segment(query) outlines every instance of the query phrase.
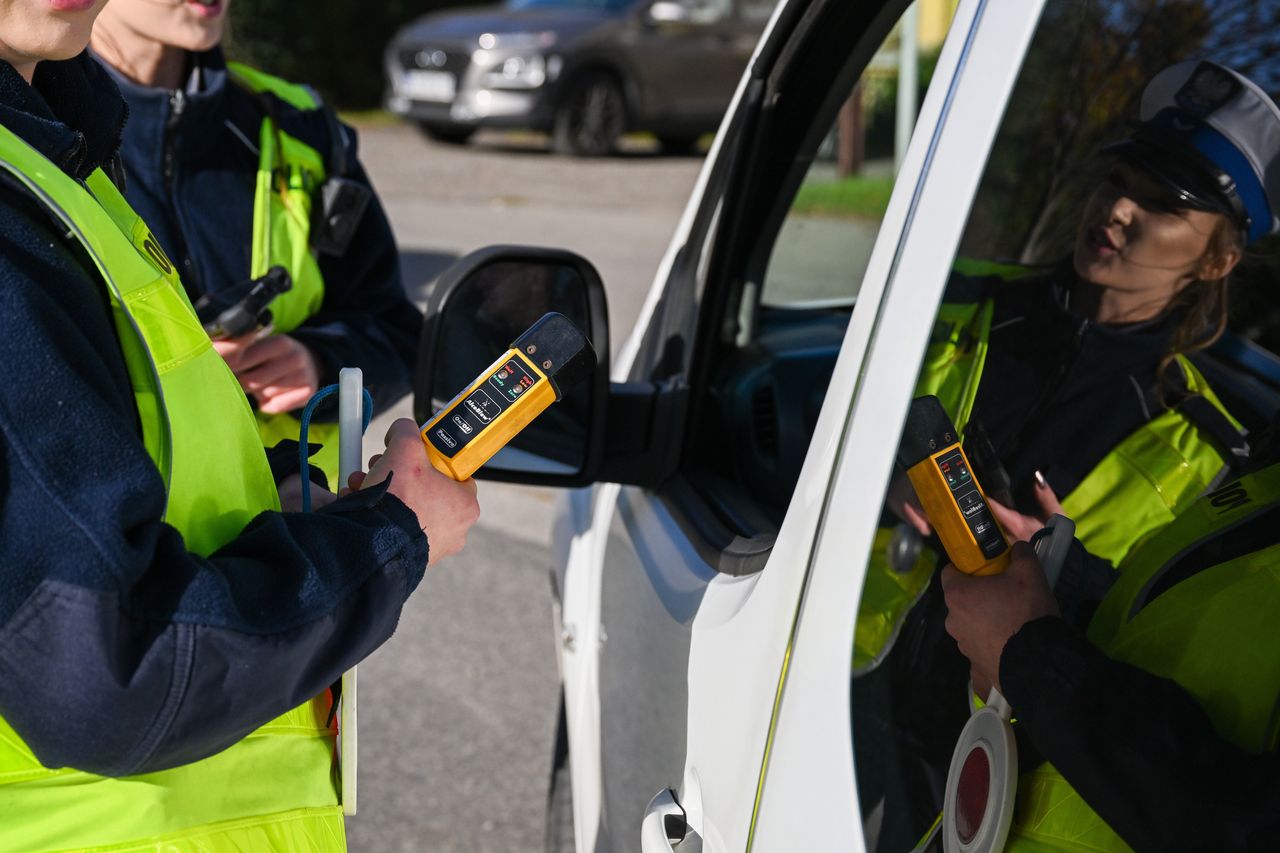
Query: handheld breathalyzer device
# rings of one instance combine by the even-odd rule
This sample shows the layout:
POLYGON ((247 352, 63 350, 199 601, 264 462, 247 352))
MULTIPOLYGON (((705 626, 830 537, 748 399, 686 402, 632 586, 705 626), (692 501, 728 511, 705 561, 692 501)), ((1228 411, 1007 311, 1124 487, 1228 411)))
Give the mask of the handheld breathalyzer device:
POLYGON ((923 396, 912 400, 898 454, 898 461, 906 471, 929 519, 955 567, 966 574, 987 575, 1000 573, 1009 563, 1009 544, 991 512, 985 496, 961 445, 958 433, 938 399, 933 396, 923 396))
POLYGON ((420 432, 433 467, 457 481, 466 480, 511 439, 553 403, 561 399, 563 389, 591 375, 597 359, 590 341, 566 316, 551 311, 534 323, 496 360, 425 425, 420 432))

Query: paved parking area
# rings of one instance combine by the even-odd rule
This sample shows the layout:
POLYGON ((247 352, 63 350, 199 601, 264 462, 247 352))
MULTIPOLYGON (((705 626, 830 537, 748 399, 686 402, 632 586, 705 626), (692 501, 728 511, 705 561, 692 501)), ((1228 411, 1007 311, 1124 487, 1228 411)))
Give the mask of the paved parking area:
MULTIPOLYGON (((361 766, 359 815, 348 823, 351 851, 531 851, 542 849, 544 805, 557 699, 547 544, 554 491, 481 483, 482 516, 465 553, 432 568, 404 612, 397 635, 360 667, 361 766)), ((464 253, 497 242, 566 247, 589 258, 601 273, 608 296, 614 350, 628 334, 700 168, 701 159, 654 156, 637 147, 624 157, 586 162, 548 155, 529 139, 481 135, 480 144, 456 149, 426 142, 410 127, 382 126, 361 129, 361 157, 387 209, 402 250, 407 290, 420 301, 439 272, 464 253)), ((394 411, 380 413, 370 429, 365 449, 380 448, 387 422, 411 414, 407 400, 394 411)))

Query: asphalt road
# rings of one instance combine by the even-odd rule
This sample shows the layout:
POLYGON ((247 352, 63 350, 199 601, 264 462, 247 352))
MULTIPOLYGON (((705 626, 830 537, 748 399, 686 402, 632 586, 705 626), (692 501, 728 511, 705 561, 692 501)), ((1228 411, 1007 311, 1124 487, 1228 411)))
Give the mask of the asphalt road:
MULTIPOLYGON (((397 635, 360 667, 360 813, 347 823, 351 851, 540 851, 557 694, 547 548, 554 491, 481 483, 482 516, 464 553, 433 567, 405 609, 397 635)), ((653 156, 638 145, 618 159, 583 161, 547 155, 534 140, 489 136, 464 149, 429 144, 410 128, 380 126, 361 129, 361 156, 387 210, 400 243, 407 291, 421 304, 437 275, 458 257, 488 244, 513 243, 568 248, 591 260, 602 275, 609 302, 612 349, 616 350, 631 328, 698 173, 700 159, 653 156)), ((393 411, 379 413, 366 438, 366 451, 376 452, 391 418, 411 415, 407 399, 393 411)))

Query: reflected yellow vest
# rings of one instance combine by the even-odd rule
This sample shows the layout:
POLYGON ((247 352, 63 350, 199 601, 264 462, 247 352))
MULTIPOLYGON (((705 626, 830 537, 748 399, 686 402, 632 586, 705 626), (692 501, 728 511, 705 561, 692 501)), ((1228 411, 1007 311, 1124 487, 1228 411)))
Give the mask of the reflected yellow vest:
MULTIPOLYGON (((277 492, 244 393, 202 330, 173 267, 150 232, 105 175, 97 170, 83 187, 9 131, 0 126, 0 166, 23 184, 81 243, 103 280, 140 416, 144 443, 167 485, 166 521, 181 532, 189 550, 205 556, 232 539, 261 511, 279 509, 277 492)), ((193 853, 267 853, 271 851, 344 851, 341 809, 333 777, 335 731, 327 724, 329 700, 323 696, 278 718, 217 755, 174 769, 124 778, 107 778, 67 768, 44 768, 10 725, 0 719, 0 849, 6 853, 82 851, 193 853)))
MULTIPOLYGON (((1072 492, 1060 500, 1067 515, 1077 521, 1076 535, 1090 552, 1118 566, 1137 542, 1167 525, 1223 476, 1226 469, 1225 453, 1180 411, 1166 410, 1132 433, 1106 455, 1072 492)), ((994 308, 991 299, 980 303, 944 303, 939 310, 934 331, 913 396, 931 394, 938 397, 962 435, 971 416, 986 357, 994 308)), ((874 539, 857 619, 852 669, 856 676, 876 668, 888 653, 908 611, 925 591, 937 559, 927 548, 906 571, 895 571, 888 557, 895 531, 882 527, 874 539)), ((1226 411, 1205 380, 1187 359, 1179 357, 1189 393, 1204 396, 1237 430, 1240 426, 1226 411)), ((1028 269, 1005 266, 996 270, 1007 279, 1027 275, 1028 269)))
MULTIPOLYGON (((259 164, 256 179, 252 233, 250 278, 264 275, 271 266, 282 266, 292 275, 292 288, 275 299, 271 305, 274 333, 288 334, 320 310, 326 288, 310 240, 313 197, 327 176, 323 155, 310 146, 280 130, 270 116, 265 114, 259 133, 259 164)), ((235 83, 254 93, 269 93, 300 111, 320 109, 321 105, 308 89, 238 63, 228 62, 228 70, 235 83)), ((311 423, 308 442, 324 445, 311 461, 327 473, 330 487, 337 489, 338 459, 338 437, 336 423, 311 423)), ((268 415, 257 411, 256 415, 264 445, 270 448, 283 439, 298 440, 300 423, 293 414, 268 415)))
MULTIPOLYGON (((1197 544, 1230 533, 1230 529, 1280 505, 1280 467, 1276 465, 1232 483, 1199 500, 1178 519, 1138 547, 1120 568, 1119 578, 1102 603, 1089 628, 1088 638, 1109 656, 1178 683, 1196 699, 1220 736, 1254 755, 1277 750, 1280 742, 1280 643, 1276 642, 1276 622, 1280 607, 1280 543, 1198 572, 1148 601, 1147 590, 1163 571, 1197 544)), ((1130 850, 1051 765, 1043 765, 1019 780, 1014 822, 1006 850, 1012 853, 1039 853, 1043 851, 1126 851, 1130 850)))

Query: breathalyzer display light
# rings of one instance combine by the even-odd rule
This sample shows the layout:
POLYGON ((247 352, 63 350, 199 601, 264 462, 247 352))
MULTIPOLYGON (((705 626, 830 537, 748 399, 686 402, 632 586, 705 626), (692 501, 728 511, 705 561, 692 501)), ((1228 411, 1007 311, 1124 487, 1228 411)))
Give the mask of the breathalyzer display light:
POLYGON ((508 349, 420 430, 431 462, 436 469, 458 481, 466 480, 536 417, 562 396, 562 390, 591 375, 597 361, 589 339, 566 317, 555 312, 544 315, 510 345, 508 349))

